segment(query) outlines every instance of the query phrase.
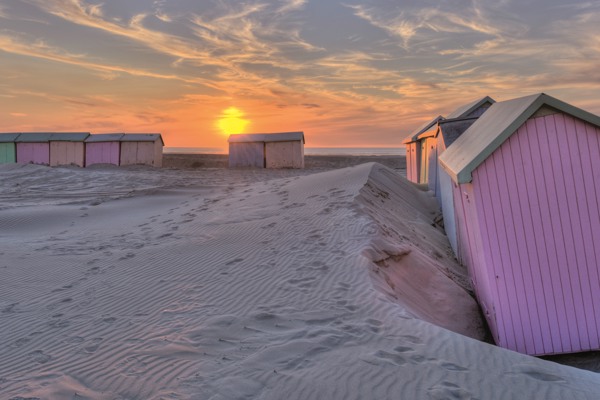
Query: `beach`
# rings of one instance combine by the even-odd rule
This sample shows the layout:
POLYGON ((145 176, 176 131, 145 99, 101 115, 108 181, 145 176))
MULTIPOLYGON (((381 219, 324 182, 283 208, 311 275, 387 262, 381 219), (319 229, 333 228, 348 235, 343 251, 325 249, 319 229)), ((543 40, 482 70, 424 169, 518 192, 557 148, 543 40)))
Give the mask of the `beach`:
POLYGON ((3 339, 0 361, 0 398, 15 399, 440 399, 597 399, 600 395, 600 376, 596 373, 501 349, 491 343, 465 268, 457 263, 439 221, 439 211, 434 197, 422 187, 407 182, 404 156, 305 156, 306 169, 227 169, 227 155, 167 155, 162 168, 98 166, 87 168, 0 164, 0 335, 3 339))

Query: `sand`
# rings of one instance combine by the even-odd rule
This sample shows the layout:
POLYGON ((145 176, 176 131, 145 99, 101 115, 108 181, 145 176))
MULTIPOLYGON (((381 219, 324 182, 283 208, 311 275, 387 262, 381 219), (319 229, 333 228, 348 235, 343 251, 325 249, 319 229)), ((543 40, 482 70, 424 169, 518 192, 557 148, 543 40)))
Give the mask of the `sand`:
POLYGON ((507 351, 485 342, 487 335, 463 268, 455 262, 443 231, 432 222, 438 213, 430 194, 404 180, 399 159, 391 168, 372 162, 345 168, 330 158, 303 170, 233 170, 211 167, 153 169, 148 167, 53 168, 30 165, 0 165, 0 335, 0 398, 81 399, 496 399, 527 398, 560 399, 597 399, 600 395, 599 374, 507 351))

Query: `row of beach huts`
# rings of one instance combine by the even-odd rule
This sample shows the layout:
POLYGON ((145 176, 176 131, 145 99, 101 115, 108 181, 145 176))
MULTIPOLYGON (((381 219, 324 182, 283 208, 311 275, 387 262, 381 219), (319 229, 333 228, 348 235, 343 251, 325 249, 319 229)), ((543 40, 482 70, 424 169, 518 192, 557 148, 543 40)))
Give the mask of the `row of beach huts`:
POLYGON ((148 165, 158 167, 162 166, 162 151, 164 144, 161 134, 131 133, 90 134, 89 132, 31 132, 29 133, 0 133, 0 163, 7 163, 36 164, 53 166, 70 165, 85 167, 95 164, 132 165, 148 165))
POLYGON ((501 102, 486 97, 465 105, 445 117, 438 116, 414 132, 404 141, 407 153, 407 176, 410 181, 426 185, 435 195, 443 212, 445 230, 459 261, 468 267, 476 294, 493 336, 499 346, 530 355, 543 355, 600 350, 600 117, 542 93, 501 102))

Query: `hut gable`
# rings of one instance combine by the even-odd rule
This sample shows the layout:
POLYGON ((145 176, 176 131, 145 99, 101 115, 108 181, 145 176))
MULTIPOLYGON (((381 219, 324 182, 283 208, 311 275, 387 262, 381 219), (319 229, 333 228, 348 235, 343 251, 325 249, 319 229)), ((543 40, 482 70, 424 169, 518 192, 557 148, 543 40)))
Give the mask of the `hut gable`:
POLYGON ((405 144, 417 141, 419 136, 420 135, 429 130, 436 125, 439 121, 444 119, 445 118, 441 115, 438 116, 432 120, 420 126, 412 132, 411 131, 410 135, 405 138, 402 143, 405 144))
POLYGON ((472 178, 472 171, 480 164, 526 121, 544 106, 550 107, 596 125, 600 125, 600 117, 587 112, 545 94, 542 93, 493 104, 486 113, 481 116, 459 139, 440 156, 440 163, 453 179, 460 183, 470 182, 472 178))
POLYGON ((16 163, 16 148, 15 141, 19 134, 20 133, 0 133, 0 164, 7 163, 16 163))
POLYGON ((446 119, 454 119, 467 118, 478 117, 482 115, 491 105, 495 103, 495 100, 488 96, 463 105, 459 107, 455 110, 446 116, 446 119))

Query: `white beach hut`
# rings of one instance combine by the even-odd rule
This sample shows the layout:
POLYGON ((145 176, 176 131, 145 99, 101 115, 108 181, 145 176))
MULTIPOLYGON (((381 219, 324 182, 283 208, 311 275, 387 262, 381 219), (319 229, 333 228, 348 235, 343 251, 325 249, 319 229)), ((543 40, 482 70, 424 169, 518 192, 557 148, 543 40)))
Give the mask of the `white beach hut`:
POLYGON ((435 127, 439 121, 445 119, 440 115, 421 126, 411 133, 408 137, 403 140, 403 144, 405 144, 406 148, 407 179, 412 182, 417 183, 422 183, 421 176, 422 150, 422 144, 419 139, 419 136, 435 127))
POLYGON ((85 167, 85 139, 91 134, 88 132, 71 132, 67 133, 52 133, 49 138, 50 150, 50 166, 71 165, 76 165, 81 167, 85 167))
POLYGON ((304 147, 305 141, 303 132, 286 132, 284 133, 258 134, 245 134, 231 135, 228 140, 229 144, 229 167, 235 167, 281 168, 304 168, 304 147))
POLYGON ((138 165, 140 164, 158 167, 162 167, 162 151, 164 144, 161 134, 157 133, 134 133, 130 134, 124 134, 120 139, 121 144, 120 153, 120 165, 138 165))

